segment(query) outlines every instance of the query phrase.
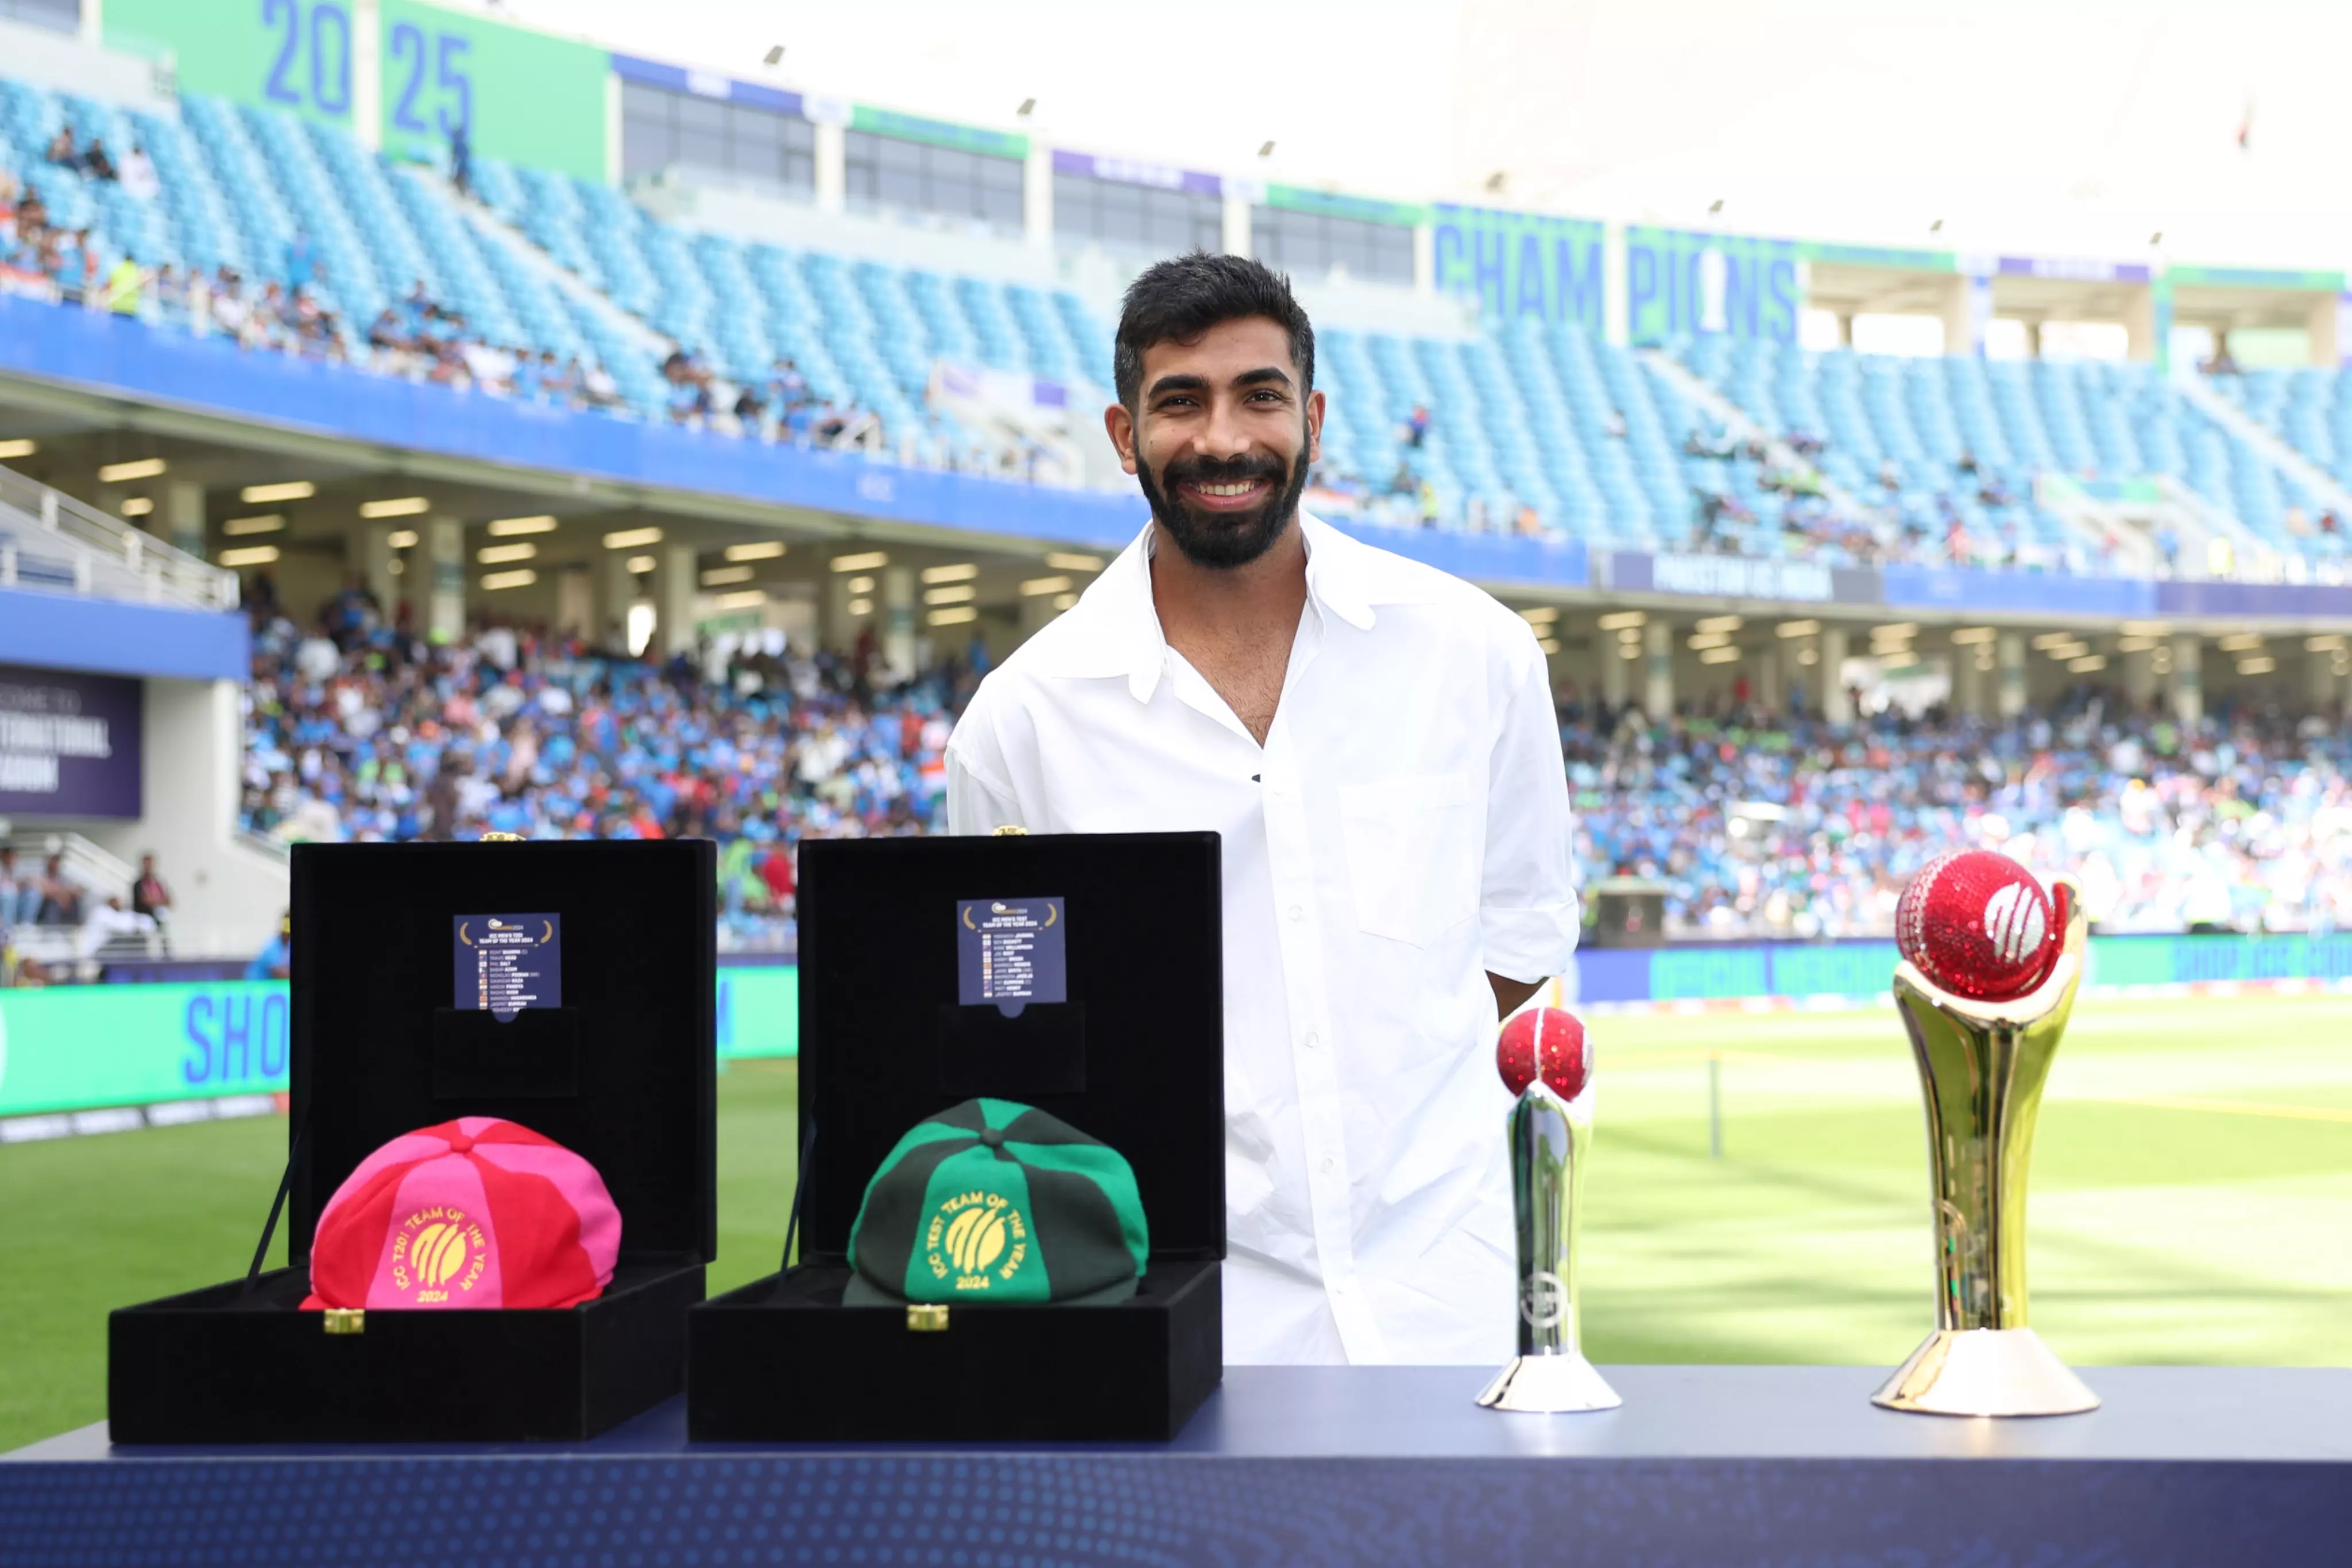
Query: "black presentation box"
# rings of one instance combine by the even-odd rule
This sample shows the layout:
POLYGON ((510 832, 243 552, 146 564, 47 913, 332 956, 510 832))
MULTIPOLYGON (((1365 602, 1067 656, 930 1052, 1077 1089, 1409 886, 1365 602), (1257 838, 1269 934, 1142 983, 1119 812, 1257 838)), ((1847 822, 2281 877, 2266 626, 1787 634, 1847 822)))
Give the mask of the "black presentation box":
POLYGON ((688 1433, 695 1440, 1170 1440, 1222 1379, 1221 1260, 1225 1254, 1221 897, 1218 835, 1200 832, 804 841, 800 866, 800 1264, 700 1305, 689 1314, 688 1433), (1038 1107, 1121 1152, 1133 1166, 1150 1228, 1150 1262, 1137 1296, 1118 1305, 951 1305, 944 1328, 919 1332, 907 1306, 844 1306, 847 1242, 869 1178, 898 1138, 923 1118, 982 1093, 1038 1107), (959 901, 1064 899, 1066 1001, 1029 1003, 1015 1015, 959 1000, 959 901))
POLYGON ((584 1439, 677 1393, 684 1380, 687 1309, 705 1296, 705 1266, 715 1251, 715 847, 707 841, 297 846, 292 852, 289 1165, 285 1193, 291 1266, 112 1312, 109 1326, 109 1416, 115 1443, 584 1439), (300 1311, 316 1218, 339 1185, 372 1151, 400 1134, 466 1115, 505 1116, 566 1145, 595 1166, 623 1218, 615 1276, 600 1298, 568 1310, 371 1310, 329 1333, 327 1313, 300 1311), (454 1008, 456 916, 559 913, 562 1006, 527 1008, 502 1022, 489 1011, 454 1008))

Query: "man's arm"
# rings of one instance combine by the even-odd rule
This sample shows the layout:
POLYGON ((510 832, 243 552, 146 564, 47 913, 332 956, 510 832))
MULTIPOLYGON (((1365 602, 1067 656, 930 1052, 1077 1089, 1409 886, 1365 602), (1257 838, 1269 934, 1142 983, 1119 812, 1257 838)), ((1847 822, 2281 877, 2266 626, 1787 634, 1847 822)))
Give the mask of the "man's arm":
POLYGON ((1546 664, 1530 628, 1515 620, 1492 653, 1499 710, 1489 767, 1487 821, 1480 904, 1484 963, 1500 1017, 1507 1016, 1570 963, 1580 920, 1572 872, 1572 822, 1564 763, 1546 664))
POLYGON ((1541 988, 1543 981, 1519 981, 1488 971, 1486 976, 1496 998, 1498 1021, 1507 1019, 1541 988))

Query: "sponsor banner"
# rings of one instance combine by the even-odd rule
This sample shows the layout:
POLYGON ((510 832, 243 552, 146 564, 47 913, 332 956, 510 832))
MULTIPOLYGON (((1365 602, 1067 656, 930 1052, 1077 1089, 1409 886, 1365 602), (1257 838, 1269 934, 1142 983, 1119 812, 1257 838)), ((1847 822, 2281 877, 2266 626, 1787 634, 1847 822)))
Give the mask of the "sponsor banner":
MULTIPOLYGON (((1778 998, 1800 1003, 1832 998, 1870 998, 1886 995, 1899 954, 1892 940, 1863 939, 1819 943, 1700 944, 1649 949, 1589 949, 1578 953, 1575 994, 1583 1004, 1690 1003, 1778 998)), ((2093 936, 2085 984, 2100 987, 2335 984, 2352 981, 2352 933, 2326 936, 2093 936)))
POLYGON ((1030 146, 1026 135, 960 125, 860 104, 853 107, 849 128, 856 131, 1006 159, 1025 159, 1030 146))
POLYGON ((1867 267, 1891 270, 1948 274, 1962 269, 1956 253, 1933 249, 1800 241, 1795 244, 1796 256, 1805 262, 1836 266, 1867 267))
POLYGON ((2166 580, 2152 584, 2156 612, 2165 616, 2202 617, 2278 616, 2352 619, 2352 585, 2166 580))
POLYGON ((2268 269, 2219 267, 2169 266, 2163 276, 2174 287, 2207 287, 2341 293, 2347 286, 2347 274, 2336 270, 2268 269))
POLYGON ((1361 222, 1411 227, 1430 222, 1432 209, 1425 204, 1406 204, 1288 185, 1270 184, 1265 190, 1264 205, 1361 222))
POLYGON ((1892 563, 1882 570, 1885 602, 1893 607, 1928 609, 1948 608, 1973 612, 2133 617, 2148 615, 2155 609, 2155 584, 2148 580, 2081 577, 2062 573, 1989 570, 1892 563))
POLYGON ((1684 594, 1700 597, 1775 600, 1793 602, 1875 604, 1884 599, 1880 572, 1871 569, 1833 568, 1822 563, 1706 554, 1648 554, 1614 551, 1610 558, 1609 587, 1625 591, 1684 594))
MULTIPOLYGON (((0 989, 0 1117, 283 1092, 290 1063, 289 987, 284 981, 238 980, 154 985, 109 985, 0 989)), ((784 1057, 797 1055, 798 976, 793 965, 730 967, 719 971, 717 986, 717 1046, 721 1058, 784 1057)))
POLYGON ((138 819, 142 814, 142 683, 117 675, 69 673, 0 664, 0 813, 53 817, 138 819))
POLYGON ((1798 271, 1799 249, 1792 242, 1634 225, 1626 230, 1626 305, 1630 341, 1646 346, 1696 333, 1717 333, 1795 344, 1803 291, 1798 271))
POLYGON ((806 115, 805 100, 800 93, 734 79, 717 73, 688 68, 614 52, 610 58, 613 72, 624 79, 675 92, 731 102, 782 115, 800 117, 806 115))
POLYGON ((610 52, 575 41, 415 0, 380 0, 381 146, 385 154, 436 163, 446 160, 451 133, 464 126, 472 153, 600 182, 607 177, 605 127, 610 52))
POLYGON ((1483 319, 1491 321, 1524 319, 1580 324, 1597 338, 1603 330, 1603 225, 1598 222, 1442 204, 1433 208, 1434 283, 1439 291, 1477 300, 1483 319))
POLYGON ((1223 196, 1226 183, 1220 175, 1133 160, 1105 157, 1057 149, 1053 153, 1053 172, 1116 183, 1213 196, 1223 196))
POLYGON ((2151 280, 2152 271, 2148 266, 2074 258, 2003 256, 1997 257, 1996 269, 1999 275, 2072 281, 2147 284, 2151 280))
POLYGON ((473 153, 596 180, 606 177, 605 93, 613 65, 608 51, 474 13, 404 0, 364 5, 356 0, 108 0, 103 12, 104 42, 112 49, 171 61, 179 87, 357 131, 356 116, 369 97, 357 90, 360 71, 372 74, 382 148, 394 156, 444 161, 452 133, 463 127, 473 153))

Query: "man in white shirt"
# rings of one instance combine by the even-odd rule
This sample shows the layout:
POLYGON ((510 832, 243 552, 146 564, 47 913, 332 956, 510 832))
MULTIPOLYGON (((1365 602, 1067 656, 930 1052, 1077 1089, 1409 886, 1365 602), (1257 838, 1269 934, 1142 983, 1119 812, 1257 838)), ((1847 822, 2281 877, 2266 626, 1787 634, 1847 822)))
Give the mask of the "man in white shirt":
POLYGON ((1117 345, 1110 436, 1150 504, 1154 520, 1069 610, 983 681, 947 748, 950 827, 969 834, 1012 823, 1040 833, 1215 829, 1223 837, 1228 1262, 1223 1277, 1228 1362, 1499 1363, 1511 1354, 1517 1283, 1503 1123, 1509 1103, 1492 1065, 1496 1022, 1569 963, 1578 926, 1565 772, 1544 661, 1527 622, 1467 583, 1359 542, 1297 510, 1324 418, 1309 323, 1283 280, 1253 261, 1196 254, 1153 266, 1129 289, 1117 345))

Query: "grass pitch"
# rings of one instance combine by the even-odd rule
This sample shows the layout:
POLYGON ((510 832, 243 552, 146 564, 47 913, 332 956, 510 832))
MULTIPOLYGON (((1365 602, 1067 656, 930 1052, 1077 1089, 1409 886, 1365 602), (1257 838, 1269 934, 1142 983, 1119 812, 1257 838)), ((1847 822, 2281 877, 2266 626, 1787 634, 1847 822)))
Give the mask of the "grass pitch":
MULTIPOLYGON (((1897 1363, 1932 1326, 1926 1161, 1916 1078, 1895 1016, 1884 1008, 1853 1013, 1595 1018, 1599 1120, 1582 1255, 1586 1348, 1602 1362, 1897 1363), (1709 1054, 1721 1055, 1724 1154, 1707 1155, 1706 1078, 1709 1054)), ((2170 1362, 2339 1365, 2352 1360, 2352 1331, 2341 1309, 2352 1272, 2352 997, 2080 1001, 2051 1080, 2036 1142, 2032 1208, 2032 1318, 2055 1350, 2076 1364, 2170 1362)), ((235 1276, 246 1266, 283 1163, 285 1124, 268 1118, 0 1147, 0 1450, 103 1417, 106 1311, 235 1276)), ((793 1172, 796 1075, 790 1062, 735 1062, 719 1081, 720 1255, 709 1277, 713 1294, 772 1270, 781 1250, 793 1172)))

